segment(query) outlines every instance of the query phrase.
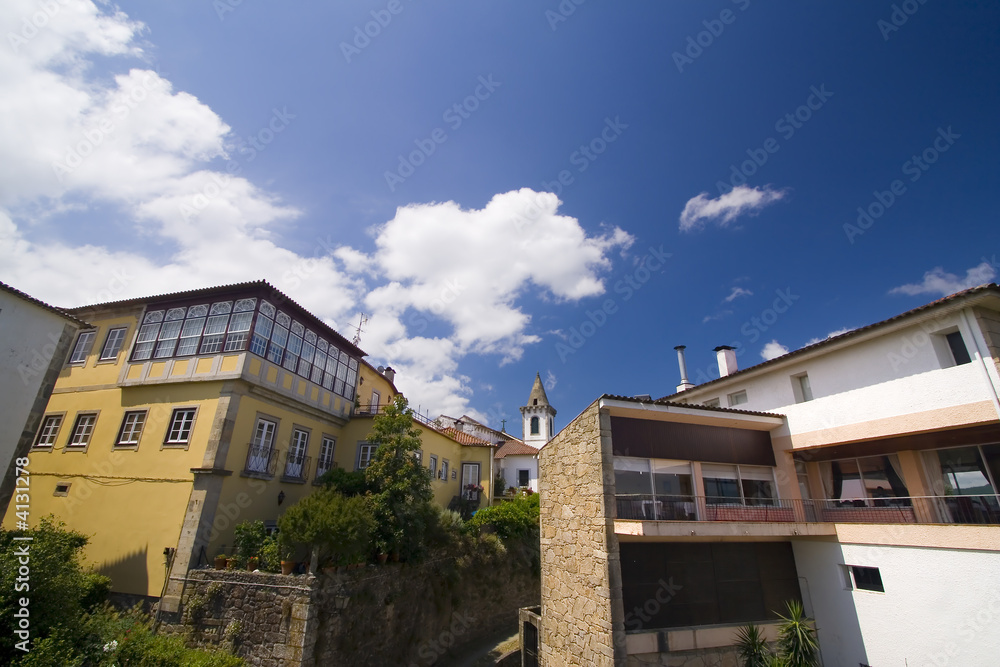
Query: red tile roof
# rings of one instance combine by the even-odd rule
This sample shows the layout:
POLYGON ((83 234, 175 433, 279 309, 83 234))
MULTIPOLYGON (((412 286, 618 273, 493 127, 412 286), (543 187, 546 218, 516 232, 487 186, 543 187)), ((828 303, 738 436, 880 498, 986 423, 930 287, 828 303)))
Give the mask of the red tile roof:
POLYGON ((470 446, 475 446, 492 447, 493 444, 470 434, 464 432, 453 427, 448 427, 440 430, 440 432, 450 437, 463 445, 470 446))
POLYGON ((526 455, 538 456, 539 450, 535 448, 515 440, 508 441, 496 451, 494 458, 503 458, 507 456, 526 455))

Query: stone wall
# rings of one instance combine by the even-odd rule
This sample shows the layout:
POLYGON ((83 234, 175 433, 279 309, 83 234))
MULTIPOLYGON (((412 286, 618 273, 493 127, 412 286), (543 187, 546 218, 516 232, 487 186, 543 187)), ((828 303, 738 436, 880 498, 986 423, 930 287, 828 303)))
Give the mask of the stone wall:
POLYGON ((625 664, 624 627, 617 542, 613 532, 614 502, 610 417, 601 414, 596 401, 547 444, 540 454, 541 547, 542 557, 541 584, 542 588, 540 664, 550 666, 575 665, 591 667, 608 667, 625 664))
POLYGON ((503 556, 484 552, 438 558, 415 565, 391 563, 328 574, 297 576, 203 569, 189 572, 180 610, 160 632, 185 635, 192 646, 224 646, 257 667, 316 667, 330 665, 423 667, 433 665, 454 651, 494 634, 498 628, 516 629, 519 608, 539 603, 539 578, 520 553, 503 556))

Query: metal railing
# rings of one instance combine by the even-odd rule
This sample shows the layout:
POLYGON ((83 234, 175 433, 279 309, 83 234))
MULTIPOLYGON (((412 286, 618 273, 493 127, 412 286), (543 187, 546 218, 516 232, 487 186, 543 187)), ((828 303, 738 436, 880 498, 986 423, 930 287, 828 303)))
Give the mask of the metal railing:
POLYGON ((808 522, 845 523, 926 523, 1000 525, 1000 495, 897 497, 843 500, 797 500, 762 498, 747 498, 641 494, 616 494, 617 518, 623 520, 762 522, 769 523, 808 522))
POLYGON ((290 450, 286 453, 283 479, 302 481, 307 480, 309 467, 311 462, 311 457, 299 452, 299 453, 290 450))
MULTIPOLYGON (((378 404, 363 404, 354 409, 354 414, 360 416, 382 414, 388 406, 388 403, 382 403, 378 404)), ((412 416, 414 420, 422 424, 436 428, 438 428, 437 424, 430 418, 415 411, 412 411, 412 416)))
POLYGON ((244 471, 246 473, 274 476, 279 451, 270 446, 250 443, 248 447, 244 471))

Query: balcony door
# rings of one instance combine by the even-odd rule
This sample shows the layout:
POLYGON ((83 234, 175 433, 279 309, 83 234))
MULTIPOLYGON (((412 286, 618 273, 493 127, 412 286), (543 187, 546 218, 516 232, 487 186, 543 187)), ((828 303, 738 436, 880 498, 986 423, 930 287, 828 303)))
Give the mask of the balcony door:
POLYGON ((252 472, 269 473, 269 465, 273 449, 276 426, 276 422, 261 418, 257 423, 247 462, 247 469, 252 472))
POLYGON ((291 444, 286 465, 285 476, 291 478, 298 479, 303 478, 303 471, 309 436, 308 432, 296 428, 293 432, 291 444))
POLYGON ((468 489, 469 485, 478 487, 480 482, 480 463, 462 463, 462 489, 464 498, 474 500, 478 498, 479 492, 468 489))

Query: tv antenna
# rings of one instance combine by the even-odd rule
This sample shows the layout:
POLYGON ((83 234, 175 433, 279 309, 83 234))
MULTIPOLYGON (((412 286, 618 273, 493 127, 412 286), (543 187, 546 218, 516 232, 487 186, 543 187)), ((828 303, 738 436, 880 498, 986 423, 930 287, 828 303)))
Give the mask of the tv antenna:
POLYGON ((360 315, 359 323, 356 328, 356 332, 354 338, 353 336, 352 344, 356 346, 360 343, 361 335, 364 331, 363 327, 368 323, 368 317, 362 312, 360 315))

